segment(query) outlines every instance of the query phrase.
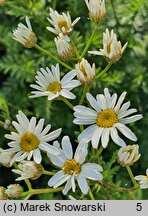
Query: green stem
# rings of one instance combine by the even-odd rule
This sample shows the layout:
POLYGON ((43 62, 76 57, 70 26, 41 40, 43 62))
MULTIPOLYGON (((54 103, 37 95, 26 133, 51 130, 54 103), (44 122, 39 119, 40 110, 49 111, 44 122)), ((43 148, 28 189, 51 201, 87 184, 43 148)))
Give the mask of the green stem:
POLYGON ((102 145, 101 145, 96 154, 94 158, 94 160, 98 159, 103 150, 104 149, 102 145))
POLYGON ((30 182, 27 178, 26 180, 24 180, 29 190, 32 190, 32 187, 30 182))
POLYGON ((109 63, 108 64, 105 68, 105 69, 100 72, 96 77, 97 80, 99 78, 106 73, 110 68, 112 64, 111 62, 109 63))
POLYGON ((126 166, 126 168, 131 179, 135 188, 139 187, 138 186, 138 185, 135 179, 131 169, 130 166, 126 166))
POLYGON ((86 96, 86 94, 89 90, 89 86, 88 85, 84 85, 83 92, 79 102, 79 105, 82 105, 86 96))
POLYGON ((69 108, 73 110, 73 106, 66 98, 62 97, 61 98, 61 99, 69 108))
POLYGON ((91 199, 91 200, 95 200, 95 199, 91 190, 90 188, 88 192, 91 199))
POLYGON ((81 133, 84 129, 84 126, 82 125, 80 125, 80 131, 81 133))
POLYGON ((28 200, 31 196, 32 195, 27 195, 24 199, 24 200, 28 200))
POLYGON ((44 170, 43 169, 43 174, 48 175, 54 175, 55 173, 50 171, 44 170))
POLYGON ((53 55, 49 52, 38 45, 36 44, 34 47, 38 50, 51 58, 63 66, 69 70, 70 70, 74 69, 68 65, 53 55))
POLYGON ((63 190, 64 188, 65 187, 60 187, 58 188, 54 188, 40 189, 33 189, 22 193, 21 196, 25 196, 37 194, 50 193, 58 192, 63 190))
POLYGON ((127 193, 135 191, 135 187, 129 188, 130 189, 124 188, 123 188, 112 183, 107 183, 109 182, 101 181, 103 182, 99 183, 100 184, 104 187, 108 189, 117 191, 123 193, 127 193))
POLYGON ((80 58, 79 52, 74 42, 72 36, 71 38, 71 42, 75 52, 75 54, 77 58, 77 59, 81 59, 80 58))
POLYGON ((81 59, 84 57, 90 45, 95 34, 97 29, 97 25, 95 25, 95 26, 90 37, 89 38, 89 39, 81 55, 81 59))

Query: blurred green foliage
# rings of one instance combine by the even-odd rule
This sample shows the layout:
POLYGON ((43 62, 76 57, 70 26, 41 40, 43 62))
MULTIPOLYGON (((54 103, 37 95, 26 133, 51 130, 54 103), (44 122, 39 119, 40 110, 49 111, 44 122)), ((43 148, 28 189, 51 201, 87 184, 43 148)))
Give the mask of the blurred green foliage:
MULTIPOLYGON (((17 26, 19 22, 25 23, 24 19, 27 14, 30 18, 33 29, 37 36, 39 44, 53 54, 57 55, 53 39, 54 35, 45 28, 50 25, 47 20, 49 7, 58 10, 58 12, 69 11, 73 20, 80 15, 81 19, 77 24, 72 36, 78 49, 81 53, 90 35, 92 27, 88 17, 88 12, 84 0, 64 0, 66 1, 53 0, 41 1, 29 0, 6 1, 6 4, 0 7, 0 122, 9 119, 15 119, 15 116, 19 109, 23 110, 27 116, 35 115, 39 118, 44 117, 47 123, 51 123, 53 129, 61 127, 63 128, 62 136, 66 134, 70 136, 75 148, 76 144, 75 142, 77 132, 72 132, 79 130, 77 126, 72 124, 73 118, 73 113, 63 103, 58 101, 50 102, 45 98, 28 99, 31 91, 30 84, 34 82, 36 71, 41 67, 50 66, 57 63, 51 59, 43 55, 34 49, 26 49, 12 39, 12 32, 17 26)), ((94 37, 91 46, 88 50, 95 50, 102 47, 102 34, 106 27, 113 28, 122 44, 128 41, 128 47, 119 62, 115 63, 108 72, 108 73, 92 84, 90 91, 94 96, 103 91, 104 87, 108 87, 112 93, 115 92, 120 93, 127 91, 126 101, 130 100, 133 107, 137 108, 144 118, 138 122, 129 125, 136 134, 138 138, 138 143, 140 147, 140 151, 142 155, 140 159, 132 168, 134 175, 143 174, 148 167, 148 135, 147 131, 148 125, 148 66, 147 62, 148 52, 148 18, 147 14, 148 8, 148 4, 147 0, 106 0, 107 15, 105 20, 101 24, 97 33, 94 37)), ((108 148, 102 152, 105 179, 113 182, 120 186, 127 187, 131 186, 129 177, 125 169, 119 166, 116 162, 116 151, 120 148, 111 142, 108 148)), ((100 189, 97 185, 92 185, 92 191, 98 190, 96 199, 130 199, 129 195, 104 188, 100 189)), ((101 57, 87 55, 85 56, 91 63, 96 62, 97 70, 103 69, 107 64, 105 60, 101 57)), ((7 176, 5 172, 5 179, 1 177, 0 184, 6 186, 14 181, 14 176, 8 168, 7 176)), ((46 194, 32 197, 35 199, 63 199, 62 194, 46 194)), ((32 183, 35 188, 47 186, 48 177, 43 176, 38 180, 32 183)), ((3 137, 6 132, 1 126, 0 131, 0 147, 7 148, 7 142, 3 137)), ((147 190, 137 192, 137 199, 147 199, 148 195, 147 190)), ((77 94, 78 99, 71 102, 76 105, 82 92, 82 86, 73 91, 77 94)), ((48 159, 44 159, 45 168, 49 170, 53 168, 48 159)), ((80 198, 80 192, 79 189, 77 193, 71 193, 75 198, 80 198)), ((68 71, 60 66, 62 73, 64 74, 68 71)), ((0 171, 0 177, 4 172, 4 167, 0 171)), ((133 144, 128 140, 126 140, 127 144, 133 144)), ((68 62, 72 66, 74 66, 72 62, 68 62)), ((84 200, 90 197, 82 197, 84 200)))

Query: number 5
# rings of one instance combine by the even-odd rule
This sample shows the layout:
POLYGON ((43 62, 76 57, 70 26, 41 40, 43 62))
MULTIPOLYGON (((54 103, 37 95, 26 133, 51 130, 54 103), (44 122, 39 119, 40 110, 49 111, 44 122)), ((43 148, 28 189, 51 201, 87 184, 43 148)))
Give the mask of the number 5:
POLYGON ((141 211, 142 209, 142 203, 137 203, 136 209, 137 211, 141 211))

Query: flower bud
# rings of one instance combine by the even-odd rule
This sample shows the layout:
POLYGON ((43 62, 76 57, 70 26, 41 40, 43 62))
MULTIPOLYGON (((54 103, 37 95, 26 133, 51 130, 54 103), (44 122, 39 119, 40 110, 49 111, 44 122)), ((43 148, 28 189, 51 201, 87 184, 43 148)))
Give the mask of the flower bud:
POLYGON ((10 162, 13 157, 14 157, 15 153, 9 152, 6 151, 1 148, 0 149, 0 163, 4 166, 9 168, 10 166, 10 162))
POLYGON ((5 193, 6 189, 4 187, 0 186, 0 200, 7 200, 8 198, 7 194, 5 193))
POLYGON ((132 165, 140 158, 141 154, 139 154, 139 145, 130 145, 123 147, 119 149, 118 154, 118 162, 123 166, 130 166, 132 165))
POLYGON ((23 45, 23 46, 27 48, 31 48, 35 46, 37 41, 37 39, 35 33, 33 32, 31 24, 29 19, 28 16, 26 16, 26 20, 27 28, 24 24, 20 23, 19 22, 18 27, 17 29, 13 31, 13 39, 17 41, 23 45))
POLYGON ((6 129, 11 125, 11 121, 8 119, 6 119, 4 125, 4 129, 6 129))
POLYGON ((89 16, 91 20, 97 23, 100 23, 104 18, 106 14, 105 1, 103 0, 85 0, 85 2, 88 8, 89 12, 89 16))
POLYGON ((58 54, 61 59, 66 60, 71 58, 73 54, 73 49, 70 43, 70 40, 68 36, 66 35, 62 35, 64 34, 60 33, 59 36, 58 36, 54 39, 56 46, 58 54))
POLYGON ((113 63, 119 60, 121 57, 123 53, 126 48, 128 43, 126 43, 122 48, 121 43, 121 42, 117 40, 117 37, 113 30, 112 29, 111 34, 107 28, 106 30, 103 34, 103 49, 100 49, 100 51, 89 51, 88 53, 96 55, 100 55, 105 57, 107 61, 113 63))
POLYGON ((83 58, 81 62, 77 64, 76 65, 75 70, 77 75, 78 81, 79 79, 81 83, 88 84, 92 82, 94 80, 95 76, 95 64, 94 64, 91 66, 88 62, 88 61, 83 58))
POLYGON ((15 180, 17 181, 23 180, 25 179, 29 179, 34 180, 38 178, 42 175, 43 169, 42 165, 41 164, 37 164, 33 161, 22 161, 20 164, 19 162, 18 169, 12 169, 13 172, 17 174, 22 175, 15 180))
POLYGON ((9 184, 11 185, 7 186, 7 188, 5 192, 9 197, 14 198, 12 197, 17 198, 23 193, 23 188, 18 184, 9 184))

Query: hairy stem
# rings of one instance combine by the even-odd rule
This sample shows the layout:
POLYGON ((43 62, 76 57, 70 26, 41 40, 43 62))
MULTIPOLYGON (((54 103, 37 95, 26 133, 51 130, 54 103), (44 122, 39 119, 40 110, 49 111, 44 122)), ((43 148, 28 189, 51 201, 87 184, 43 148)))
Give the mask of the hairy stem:
POLYGON ((52 193, 61 191, 65 188, 63 187, 57 187, 59 188, 54 188, 40 189, 32 189, 28 191, 22 193, 21 196, 25 196, 37 194, 52 193))
POLYGON ((135 179, 131 169, 130 166, 126 166, 126 168, 131 179, 135 188, 137 188, 138 185, 135 179))

